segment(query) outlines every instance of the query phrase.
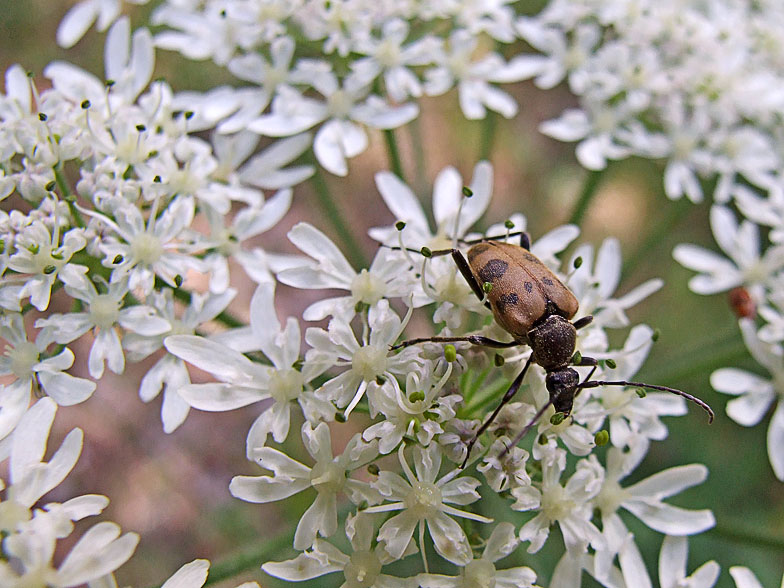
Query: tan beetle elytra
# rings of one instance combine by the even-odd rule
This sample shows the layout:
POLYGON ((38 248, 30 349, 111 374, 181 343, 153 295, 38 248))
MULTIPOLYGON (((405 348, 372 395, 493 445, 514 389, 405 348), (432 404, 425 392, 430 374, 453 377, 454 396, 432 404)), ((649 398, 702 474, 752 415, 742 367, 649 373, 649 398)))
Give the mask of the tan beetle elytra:
POLYGON ((391 348, 396 349, 428 341, 448 343, 462 341, 494 348, 507 348, 524 344, 531 347, 532 353, 492 414, 480 427, 468 445, 463 468, 468 461, 472 447, 497 416, 500 411, 517 393, 531 363, 538 363, 545 371, 549 399, 500 456, 505 454, 525 436, 551 404, 564 418, 570 415, 575 398, 582 389, 603 386, 632 386, 670 392, 685 398, 705 409, 711 423, 715 414, 705 402, 683 391, 668 387, 628 381, 608 381, 590 380, 599 363, 596 359, 575 354, 577 330, 589 324, 593 318, 590 314, 571 323, 579 308, 576 297, 530 250, 530 242, 526 233, 514 233, 503 237, 491 237, 472 242, 466 256, 457 248, 433 251, 421 250, 427 256, 451 255, 460 271, 477 297, 489 307, 497 323, 513 337, 512 341, 504 342, 477 335, 454 337, 434 337, 411 339, 391 348), (581 383, 578 372, 569 365, 594 367, 581 383), (515 245, 497 240, 520 234, 521 245, 515 245))

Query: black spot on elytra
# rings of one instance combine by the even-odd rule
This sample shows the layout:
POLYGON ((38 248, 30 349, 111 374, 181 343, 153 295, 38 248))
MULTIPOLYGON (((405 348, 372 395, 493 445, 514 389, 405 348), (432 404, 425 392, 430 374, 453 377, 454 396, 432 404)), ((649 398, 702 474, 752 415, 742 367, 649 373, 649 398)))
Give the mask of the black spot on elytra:
POLYGON ((476 257, 491 248, 491 245, 486 243, 482 243, 474 246, 469 249, 468 254, 468 260, 473 261, 475 257, 476 257))
POLYGON ((550 279, 547 277, 543 277, 542 280, 543 283, 548 286, 553 286, 554 284, 554 282, 550 279))
POLYGON ((527 261, 538 265, 541 264, 540 260, 532 254, 525 250, 522 254, 523 256, 527 261))
POLYGON ((478 273, 481 282, 488 282, 493 283, 496 279, 501 277, 505 274, 509 264, 505 261, 497 258, 489 261, 480 269, 478 273))
POLYGON ((511 292, 513 293, 507 293, 502 295, 498 298, 497 305, 499 312, 504 312, 507 305, 515 305, 519 302, 519 298, 517 293, 511 292))
POLYGON ((533 286, 532 282, 526 281, 524 283, 524 287, 527 292, 530 293, 533 291, 533 286))

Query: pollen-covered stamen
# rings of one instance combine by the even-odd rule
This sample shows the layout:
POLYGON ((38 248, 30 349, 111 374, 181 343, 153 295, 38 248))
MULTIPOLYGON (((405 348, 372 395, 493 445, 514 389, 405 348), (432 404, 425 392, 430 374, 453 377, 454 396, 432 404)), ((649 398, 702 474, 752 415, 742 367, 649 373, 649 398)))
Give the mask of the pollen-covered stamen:
POLYGON ((382 565, 378 557, 374 551, 361 550, 352 553, 349 563, 344 567, 345 585, 348 588, 370 588, 375 585, 377 579, 381 572, 382 565))

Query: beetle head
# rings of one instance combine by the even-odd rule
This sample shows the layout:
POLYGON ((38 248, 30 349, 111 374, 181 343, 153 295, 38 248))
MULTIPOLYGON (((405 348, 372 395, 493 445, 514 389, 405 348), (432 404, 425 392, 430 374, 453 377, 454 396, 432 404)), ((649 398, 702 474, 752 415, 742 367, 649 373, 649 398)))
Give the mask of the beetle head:
POLYGON ((557 412, 561 412, 567 415, 571 413, 573 403, 579 380, 579 375, 573 368, 565 367, 547 373, 545 383, 554 407, 557 412))
POLYGON ((562 368, 568 365, 575 351, 577 333, 574 325, 562 316, 552 314, 538 325, 529 330, 527 335, 529 344, 533 351, 534 361, 548 372, 562 368))

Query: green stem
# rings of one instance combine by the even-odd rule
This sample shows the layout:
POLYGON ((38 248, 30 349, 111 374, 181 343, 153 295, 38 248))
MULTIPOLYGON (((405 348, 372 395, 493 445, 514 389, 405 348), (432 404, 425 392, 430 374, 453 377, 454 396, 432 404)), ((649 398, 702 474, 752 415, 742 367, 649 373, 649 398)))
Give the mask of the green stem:
POLYGON ((477 399, 463 409, 460 410, 461 415, 466 415, 461 418, 472 418, 476 416, 477 411, 478 411, 494 401, 499 401, 503 394, 509 387, 510 382, 503 382, 502 384, 498 384, 492 388, 486 393, 477 398, 477 399))
MULTIPOLYGON (((428 191, 429 187, 427 180, 426 162, 423 144, 423 139, 420 118, 416 117, 407 126, 409 133, 411 142, 414 165, 414 184, 410 187, 421 197, 428 191)), ((432 222, 432 217, 431 206, 427 205, 424 209, 430 221, 432 222)))
POLYGON ((67 203, 70 212, 75 222, 78 227, 84 228, 86 224, 81 214, 75 205, 75 198, 71 193, 70 188, 62 172, 62 163, 58 162, 53 169, 55 176, 55 180, 61 192, 63 200, 67 203))
POLYGON ((399 150, 395 133, 393 129, 385 129, 383 133, 385 140, 390 165, 392 172, 396 174, 399 178, 405 182, 405 178, 402 166, 399 150))
POLYGON ((661 242, 663 237, 667 235, 672 234, 673 230, 695 206, 685 197, 667 207, 667 213, 657 224, 653 230, 649 231, 643 242, 639 245, 632 255, 625 260, 622 267, 622 275, 626 276, 634 270, 640 262, 647 258, 652 251, 661 242))
POLYGON ((367 267, 367 263, 363 255, 362 250, 351 229, 345 222, 336 204, 318 163, 314 158, 313 163, 315 171, 311 179, 312 184, 324 213, 343 243, 348 252, 348 257, 356 269, 357 268, 367 267))
POLYGON ((498 115, 491 111, 488 111, 481 125, 479 160, 489 160, 491 155, 496 135, 496 131, 498 126, 498 115))
POLYGON ((591 201, 596 194, 599 185, 603 170, 591 170, 588 174, 584 182, 582 190, 574 209, 570 218, 569 223, 579 225, 583 219, 591 201))
POLYGON ((744 524, 730 524, 717 523, 715 527, 707 532, 712 535, 734 542, 748 544, 771 549, 781 553, 784 549, 784 535, 778 534, 768 531, 753 529, 744 524))

